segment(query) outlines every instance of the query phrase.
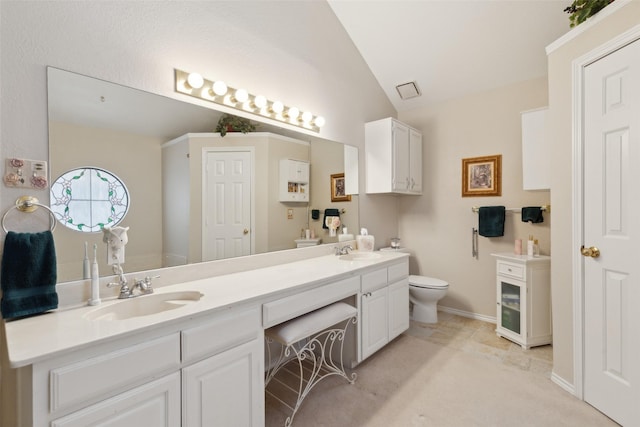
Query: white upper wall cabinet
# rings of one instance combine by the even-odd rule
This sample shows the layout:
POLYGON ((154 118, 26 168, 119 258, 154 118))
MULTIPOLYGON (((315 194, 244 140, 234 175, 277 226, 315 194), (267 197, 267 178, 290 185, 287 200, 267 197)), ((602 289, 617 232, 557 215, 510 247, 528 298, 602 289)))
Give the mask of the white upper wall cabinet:
POLYGON ((422 194, 422 134, 417 130, 393 118, 387 118, 365 124, 366 193, 393 193, 413 195, 422 194))
POLYGON ((546 131, 546 119, 548 112, 548 107, 527 111, 521 113, 522 125, 522 154, 523 190, 550 190, 550 143, 546 131))
POLYGON ((282 159, 280 162, 280 202, 309 202, 309 183, 310 167, 309 162, 289 159, 282 159))

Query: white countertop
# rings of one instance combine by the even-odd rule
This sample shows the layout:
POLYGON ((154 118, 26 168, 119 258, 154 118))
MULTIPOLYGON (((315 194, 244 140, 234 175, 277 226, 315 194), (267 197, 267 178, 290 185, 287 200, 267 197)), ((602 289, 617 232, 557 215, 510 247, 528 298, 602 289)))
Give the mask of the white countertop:
POLYGON ((179 291, 199 291, 204 295, 200 300, 176 309, 124 320, 90 320, 84 317, 89 313, 104 306, 124 302, 113 298, 97 306, 86 306, 79 308, 49 312, 45 314, 4 323, 10 367, 15 368, 29 365, 55 355, 59 355, 103 341, 136 333, 164 325, 170 322, 253 302, 260 304, 321 285, 331 280, 350 276, 364 270, 409 256, 405 253, 389 252, 378 252, 381 256, 375 259, 352 261, 339 260, 334 254, 237 273, 229 274, 162 287, 155 290, 155 294, 179 291))
POLYGON ((548 262, 551 258, 550 256, 544 255, 529 256, 525 254, 518 255, 511 252, 506 252, 502 253, 492 253, 491 256, 498 258, 505 259, 511 261, 529 263, 544 262, 548 262))

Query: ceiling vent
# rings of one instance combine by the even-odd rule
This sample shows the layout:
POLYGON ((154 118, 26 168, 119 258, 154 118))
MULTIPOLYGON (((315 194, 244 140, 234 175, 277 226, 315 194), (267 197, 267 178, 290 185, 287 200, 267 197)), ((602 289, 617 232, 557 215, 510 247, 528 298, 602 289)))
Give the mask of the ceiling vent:
POLYGON ((400 96, 400 98, 404 100, 420 96, 421 94, 416 81, 409 82, 405 83, 395 86, 400 96))

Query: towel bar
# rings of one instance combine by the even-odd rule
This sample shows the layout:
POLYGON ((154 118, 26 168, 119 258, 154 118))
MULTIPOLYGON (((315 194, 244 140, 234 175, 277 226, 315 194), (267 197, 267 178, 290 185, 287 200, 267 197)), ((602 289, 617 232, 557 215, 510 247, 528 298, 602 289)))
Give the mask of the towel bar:
POLYGON ((35 211, 40 207, 44 208, 48 211, 50 218, 50 231, 53 231, 55 229, 57 221, 54 212, 47 206, 39 203, 38 199, 32 196, 22 196, 16 200, 15 205, 10 208, 5 212, 0 221, 0 224, 5 233, 5 234, 9 232, 5 226, 5 220, 8 214, 14 209, 27 213, 31 213, 35 211))
MULTIPOLYGON (((520 213, 522 209, 523 208, 507 208, 506 207, 505 212, 509 212, 520 213)), ((539 208, 543 211, 549 211, 550 209, 550 205, 543 205, 539 208)), ((479 207, 475 206, 472 207, 472 212, 477 213, 479 212, 479 207)))

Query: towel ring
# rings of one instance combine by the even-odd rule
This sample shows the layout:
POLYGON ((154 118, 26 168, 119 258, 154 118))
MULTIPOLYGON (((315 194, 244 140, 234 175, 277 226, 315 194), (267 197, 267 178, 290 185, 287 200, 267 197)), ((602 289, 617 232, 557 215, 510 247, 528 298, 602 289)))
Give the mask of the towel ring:
POLYGON ((40 207, 44 208, 48 211, 50 218, 50 231, 54 231, 56 226, 57 222, 54 212, 47 206, 39 203, 38 199, 32 196, 22 196, 16 200, 15 205, 10 208, 5 212, 0 221, 0 224, 5 233, 9 233, 5 225, 5 220, 8 214, 14 209, 27 213, 31 213, 35 211, 40 207))

